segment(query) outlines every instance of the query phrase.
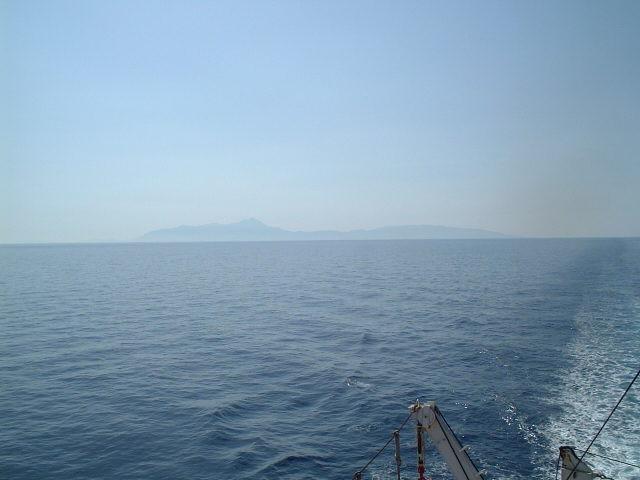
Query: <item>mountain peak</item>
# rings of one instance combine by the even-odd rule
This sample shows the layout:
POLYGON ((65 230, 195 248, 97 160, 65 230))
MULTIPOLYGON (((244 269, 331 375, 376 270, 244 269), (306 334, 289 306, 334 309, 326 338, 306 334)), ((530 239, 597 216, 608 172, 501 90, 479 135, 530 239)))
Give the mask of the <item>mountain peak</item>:
POLYGON ((384 240, 407 239, 441 239, 505 238, 502 234, 483 230, 427 225, 409 225, 391 226, 368 230, 336 231, 290 231, 275 227, 268 226, 255 218, 248 218, 236 223, 224 224, 212 224, 197 226, 186 226, 152 231, 145 234, 140 240, 147 241, 266 241, 289 240, 384 240))
POLYGON ((262 222, 256 219, 256 218, 250 217, 252 218, 245 219, 240 221, 235 224, 241 226, 254 227, 265 227, 266 225, 262 222))

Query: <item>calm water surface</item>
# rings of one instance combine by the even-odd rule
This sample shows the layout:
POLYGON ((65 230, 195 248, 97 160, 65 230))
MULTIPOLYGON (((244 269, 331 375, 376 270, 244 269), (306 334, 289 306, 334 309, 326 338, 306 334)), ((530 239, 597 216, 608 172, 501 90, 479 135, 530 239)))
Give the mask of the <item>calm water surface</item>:
MULTIPOLYGON (((584 448, 640 364, 640 240, 633 239, 412 241, 2 246, 0 254, 0 479, 347 479, 383 444, 415 399, 436 400, 480 467, 487 469, 489 478, 553 478, 558 445, 571 444, 584 448)), ((640 464, 640 389, 635 387, 594 447, 594 451, 640 464)), ((413 430, 402 432, 405 478, 414 478, 413 430)), ((640 471, 598 459, 596 464, 613 478, 640 478, 640 471)), ((391 479, 394 465, 391 451, 373 464, 368 475, 391 479)), ((441 460, 429 449, 427 470, 435 478, 447 478, 441 460)))

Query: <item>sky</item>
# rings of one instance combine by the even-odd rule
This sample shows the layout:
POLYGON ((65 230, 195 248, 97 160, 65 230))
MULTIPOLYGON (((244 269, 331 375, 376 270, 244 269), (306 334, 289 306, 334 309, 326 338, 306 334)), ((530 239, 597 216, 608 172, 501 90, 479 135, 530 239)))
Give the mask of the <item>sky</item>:
POLYGON ((0 243, 131 240, 150 230, 186 224, 227 223, 253 217, 273 226, 300 230, 372 228, 385 225, 430 224, 488 229, 519 236, 640 236, 640 1, 561 1, 253 1, 0 1, 0 243))

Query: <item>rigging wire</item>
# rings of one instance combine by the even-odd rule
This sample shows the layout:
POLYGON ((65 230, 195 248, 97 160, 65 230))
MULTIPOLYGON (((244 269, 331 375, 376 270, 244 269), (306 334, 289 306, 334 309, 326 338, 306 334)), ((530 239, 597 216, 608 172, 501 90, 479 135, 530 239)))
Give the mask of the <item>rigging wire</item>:
MULTIPOLYGON (((630 463, 617 459, 598 454, 590 452, 584 452, 589 455, 600 457, 611 461, 619 463, 638 468, 640 468, 640 465, 635 465, 637 464, 630 463)), ((585 451, 578 449, 573 449, 579 452, 583 452, 585 451)))
POLYGON ((640 375, 640 371, 639 369, 635 376, 628 386, 598 431, 589 444, 586 450, 582 454, 578 462, 573 468, 569 474, 568 478, 570 478, 582 461, 585 455, 589 453, 589 450, 604 428, 608 422, 635 382, 640 375))
MULTIPOLYGON (((363 472, 367 469, 372 462, 383 452, 394 439, 394 435, 392 435, 382 448, 360 469, 354 473, 353 478, 355 480, 360 480, 363 472)), ((413 414, 412 411, 405 419, 397 430, 398 432, 401 431, 413 414)))

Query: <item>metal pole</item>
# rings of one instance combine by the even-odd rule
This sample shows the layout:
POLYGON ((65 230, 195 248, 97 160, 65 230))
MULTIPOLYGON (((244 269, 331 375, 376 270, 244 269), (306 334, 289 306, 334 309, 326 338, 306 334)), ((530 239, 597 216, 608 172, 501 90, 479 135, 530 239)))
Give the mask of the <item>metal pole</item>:
POLYGON ((418 466, 419 480, 426 480, 424 476, 425 471, 424 460, 424 453, 425 449, 424 444, 423 428, 421 423, 419 421, 417 424, 417 454, 418 466))
POLYGON ((401 474, 401 465, 400 440, 400 434, 399 430, 395 430, 393 433, 394 438, 395 442, 395 458, 397 469, 397 480, 401 480, 400 476, 401 474))

